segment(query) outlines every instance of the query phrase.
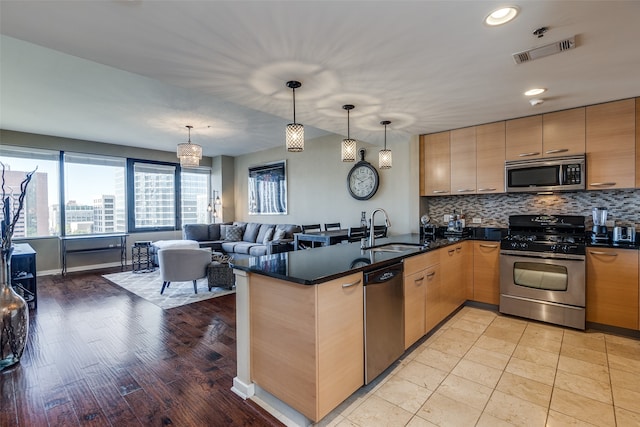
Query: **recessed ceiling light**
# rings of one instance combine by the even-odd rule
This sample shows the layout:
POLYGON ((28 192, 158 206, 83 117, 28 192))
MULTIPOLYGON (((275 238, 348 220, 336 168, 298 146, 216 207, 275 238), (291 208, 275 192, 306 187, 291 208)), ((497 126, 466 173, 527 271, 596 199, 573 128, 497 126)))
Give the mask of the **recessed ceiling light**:
POLYGON ((486 25, 493 26, 498 26, 506 23, 512 20, 518 15, 519 9, 517 6, 510 6, 508 7, 501 8, 492 12, 486 17, 484 21, 486 25))
POLYGON ((533 88, 535 89, 531 89, 525 92, 524 93, 525 96, 533 96, 541 94, 545 92, 547 90, 544 88, 533 88))

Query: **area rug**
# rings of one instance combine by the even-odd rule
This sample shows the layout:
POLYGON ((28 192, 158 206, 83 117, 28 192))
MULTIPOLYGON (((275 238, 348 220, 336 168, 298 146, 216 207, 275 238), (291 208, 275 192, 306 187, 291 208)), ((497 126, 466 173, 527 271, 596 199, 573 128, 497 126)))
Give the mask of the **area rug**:
POLYGON ((147 273, 134 273, 130 271, 103 275, 103 277, 112 283, 121 287, 164 309, 168 309, 225 295, 235 293, 235 290, 229 290, 225 288, 217 287, 212 287, 210 292, 208 289, 208 281, 206 277, 198 280, 197 283, 198 293, 194 294, 193 284, 191 281, 185 282, 171 282, 170 286, 160 296, 160 291, 162 287, 162 283, 159 270, 147 273))

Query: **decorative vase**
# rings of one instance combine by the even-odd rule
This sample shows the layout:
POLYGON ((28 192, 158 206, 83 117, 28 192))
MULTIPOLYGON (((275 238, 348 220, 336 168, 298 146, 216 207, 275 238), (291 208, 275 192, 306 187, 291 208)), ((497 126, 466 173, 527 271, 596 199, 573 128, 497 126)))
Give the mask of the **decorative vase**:
POLYGON ((2 249, 2 268, 0 272, 0 324, 1 328, 0 333, 0 371, 13 365, 19 362, 24 350, 28 336, 29 316, 28 306, 25 300, 18 294, 13 289, 10 283, 11 275, 10 264, 13 247, 8 250, 2 249))

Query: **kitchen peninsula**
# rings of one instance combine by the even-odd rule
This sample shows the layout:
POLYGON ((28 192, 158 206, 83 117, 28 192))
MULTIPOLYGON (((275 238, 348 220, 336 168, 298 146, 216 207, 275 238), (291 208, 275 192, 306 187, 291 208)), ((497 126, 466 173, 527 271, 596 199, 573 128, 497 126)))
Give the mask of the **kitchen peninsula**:
MULTIPOLYGON (((378 240, 378 247, 391 243, 403 243, 402 249, 391 251, 361 250, 359 243, 345 244, 235 261, 232 265, 236 274, 237 352, 237 375, 234 379, 233 391, 244 398, 253 397, 271 407, 297 425, 306 425, 321 419, 364 384, 364 318, 363 273, 393 264, 409 257, 429 256, 438 259, 438 248, 452 247, 444 250, 445 254, 463 250, 459 239, 440 239, 423 246, 418 234, 408 234, 378 240)), ((453 311, 464 301, 465 289, 460 290, 461 298, 454 303, 453 311)), ((414 343, 405 343, 405 349, 414 343)), ((457 287, 465 287, 459 281, 457 287)))

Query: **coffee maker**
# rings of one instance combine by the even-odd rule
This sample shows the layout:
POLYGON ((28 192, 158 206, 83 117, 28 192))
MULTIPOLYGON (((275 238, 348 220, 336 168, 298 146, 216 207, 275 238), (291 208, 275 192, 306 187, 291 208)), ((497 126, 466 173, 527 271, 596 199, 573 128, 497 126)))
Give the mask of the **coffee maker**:
POLYGON ((421 235, 422 239, 427 240, 435 240, 436 236, 437 226, 434 224, 430 223, 430 217, 425 214, 420 218, 421 226, 421 235))
POLYGON ((592 241, 594 243, 604 243, 608 242, 609 238, 606 223, 607 219, 608 211, 606 207, 594 207, 592 213, 593 218, 592 241))

